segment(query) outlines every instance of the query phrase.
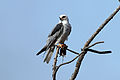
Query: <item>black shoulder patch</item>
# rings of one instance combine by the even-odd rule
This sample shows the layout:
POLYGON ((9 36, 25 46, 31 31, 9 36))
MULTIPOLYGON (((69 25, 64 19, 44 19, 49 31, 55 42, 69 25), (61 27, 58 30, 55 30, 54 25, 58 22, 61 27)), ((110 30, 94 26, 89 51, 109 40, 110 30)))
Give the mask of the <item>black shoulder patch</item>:
POLYGON ((52 31, 48 36, 49 37, 53 35, 63 27, 62 23, 57 24, 55 27, 54 27, 52 31))

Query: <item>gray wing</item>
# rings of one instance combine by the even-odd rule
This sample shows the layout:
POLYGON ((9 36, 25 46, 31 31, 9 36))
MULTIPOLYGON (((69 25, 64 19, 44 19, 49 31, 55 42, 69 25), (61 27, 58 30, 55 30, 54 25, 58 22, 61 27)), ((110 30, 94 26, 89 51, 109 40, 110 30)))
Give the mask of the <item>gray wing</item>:
POLYGON ((63 27, 62 23, 60 23, 58 24, 54 27, 52 31, 48 36, 47 45, 47 49, 52 46, 54 45, 57 40, 61 35, 63 31, 63 27))
POLYGON ((54 45, 59 37, 60 37, 63 31, 63 27, 62 24, 57 24, 56 26, 48 36, 47 45, 46 43, 47 47, 46 49, 47 53, 47 54, 44 60, 44 62, 49 63, 50 60, 53 54, 55 46, 54 45))
POLYGON ((62 23, 60 23, 56 25, 48 36, 49 37, 54 35, 54 33, 55 35, 57 31, 58 32, 62 30, 63 28, 63 27, 62 23))
POLYGON ((38 55, 44 51, 47 51, 48 49, 51 50, 49 49, 51 46, 55 46, 54 45, 57 40, 61 35, 63 31, 63 27, 62 23, 60 23, 56 25, 48 36, 48 38, 46 44, 36 55, 38 55))

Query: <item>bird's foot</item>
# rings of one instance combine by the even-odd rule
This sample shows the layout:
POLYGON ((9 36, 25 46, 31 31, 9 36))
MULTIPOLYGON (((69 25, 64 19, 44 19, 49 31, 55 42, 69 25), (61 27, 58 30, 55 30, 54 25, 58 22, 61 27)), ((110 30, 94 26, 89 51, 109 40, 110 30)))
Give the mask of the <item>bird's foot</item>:
POLYGON ((69 47, 65 44, 62 44, 60 43, 56 46, 62 48, 66 48, 69 47))
POLYGON ((68 46, 65 44, 61 44, 60 42, 57 46, 59 49, 60 47, 60 56, 63 56, 63 58, 66 54, 66 50, 68 46))

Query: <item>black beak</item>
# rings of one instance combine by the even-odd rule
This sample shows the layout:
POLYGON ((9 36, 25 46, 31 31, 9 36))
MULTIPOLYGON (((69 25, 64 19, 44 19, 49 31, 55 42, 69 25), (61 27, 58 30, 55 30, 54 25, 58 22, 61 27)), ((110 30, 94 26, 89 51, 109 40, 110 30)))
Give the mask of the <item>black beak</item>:
POLYGON ((59 18, 62 22, 62 18, 59 17, 59 18))

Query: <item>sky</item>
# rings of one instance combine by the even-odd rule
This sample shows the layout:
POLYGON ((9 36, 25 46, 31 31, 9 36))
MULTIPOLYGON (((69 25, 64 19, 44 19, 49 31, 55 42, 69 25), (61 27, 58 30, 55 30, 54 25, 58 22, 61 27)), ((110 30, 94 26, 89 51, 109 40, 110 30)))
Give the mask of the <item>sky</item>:
MULTIPOLYGON (((43 62, 44 58, 44 53, 39 56, 36 56, 36 53, 45 45, 46 41, 48 35, 52 29, 59 21, 59 15, 64 14, 65 14, 69 17, 70 23, 72 26, 72 30, 70 35, 68 41, 65 42, 68 46, 71 49, 77 51, 75 52, 80 52, 81 49, 89 38, 104 21, 120 4, 117 0, 62 0, 10 0, 0 0, 0 80, 52 80, 52 66, 54 57, 53 56, 49 64, 47 64, 43 62)), ((76 80, 120 80, 120 45, 119 47, 120 41, 120 36, 119 38, 120 30, 120 12, 118 12, 116 16, 112 19, 100 33, 93 41, 92 43, 94 43, 98 41, 104 41, 105 43, 94 46, 93 48, 97 50, 111 50, 112 52, 113 53, 109 54, 102 55, 89 52, 86 55, 83 61, 79 72, 77 76, 76 80)), ((57 74, 57 80, 69 80, 69 79, 72 74, 74 70, 77 59, 73 63, 66 65, 62 66, 59 70, 57 74)), ((74 58, 76 55, 72 53, 68 52, 67 53, 67 54, 65 58, 64 57, 64 62, 68 61, 74 58)), ((58 56, 58 64, 62 64, 62 58, 58 56)))

